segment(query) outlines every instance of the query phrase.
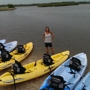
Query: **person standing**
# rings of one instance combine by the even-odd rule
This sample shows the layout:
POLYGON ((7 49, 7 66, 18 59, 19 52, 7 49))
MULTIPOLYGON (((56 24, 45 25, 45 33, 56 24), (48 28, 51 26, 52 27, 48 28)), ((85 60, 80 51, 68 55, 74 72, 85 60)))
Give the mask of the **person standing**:
POLYGON ((49 54, 49 46, 52 52, 52 54, 54 54, 54 50, 52 46, 52 42, 54 39, 54 35, 50 30, 48 26, 47 28, 46 26, 45 31, 43 35, 43 39, 45 43, 46 51, 47 54, 49 54))

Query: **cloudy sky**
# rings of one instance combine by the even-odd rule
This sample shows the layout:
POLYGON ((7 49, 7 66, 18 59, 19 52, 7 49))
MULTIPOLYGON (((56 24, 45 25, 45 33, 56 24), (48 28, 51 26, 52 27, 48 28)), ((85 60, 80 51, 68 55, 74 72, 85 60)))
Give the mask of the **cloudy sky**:
POLYGON ((27 4, 38 3, 42 3, 55 2, 68 1, 90 1, 90 0, 0 0, 0 5, 3 4, 27 4))

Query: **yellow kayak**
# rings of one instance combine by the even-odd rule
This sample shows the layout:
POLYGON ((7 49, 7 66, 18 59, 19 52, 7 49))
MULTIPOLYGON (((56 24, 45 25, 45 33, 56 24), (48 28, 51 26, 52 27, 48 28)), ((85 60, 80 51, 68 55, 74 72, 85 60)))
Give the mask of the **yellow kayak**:
POLYGON ((63 52, 62 52, 51 56, 51 57, 53 60, 53 64, 48 66, 47 66, 44 64, 42 59, 38 60, 36 61, 38 62, 33 62, 25 65, 23 66, 26 70, 25 71, 23 74, 18 74, 14 75, 14 80, 10 72, 7 72, 0 76, 0 86, 5 86, 13 84, 22 82, 32 79, 36 78, 45 74, 55 69, 56 68, 65 61, 66 61, 70 53, 68 50, 63 52))
POLYGON ((17 50, 18 49, 16 49, 9 54, 13 56, 12 57, 9 61, 2 62, 2 60, 0 60, 0 71, 9 67, 16 62, 14 61, 17 60, 19 62, 26 58, 32 50, 33 48, 33 44, 34 43, 30 42, 28 43, 24 45, 23 45, 25 49, 25 53, 18 53, 17 50))

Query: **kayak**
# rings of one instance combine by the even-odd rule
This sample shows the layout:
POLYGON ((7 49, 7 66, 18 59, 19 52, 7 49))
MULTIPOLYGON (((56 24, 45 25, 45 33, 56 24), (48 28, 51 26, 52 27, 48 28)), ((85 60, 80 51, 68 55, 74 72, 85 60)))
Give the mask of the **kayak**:
POLYGON ((80 53, 78 54, 77 54, 72 57, 71 57, 56 69, 47 77, 41 86, 39 90, 74 90, 75 87, 79 81, 81 77, 83 77, 84 74, 87 66, 87 57, 85 53, 80 53), (79 70, 80 71, 75 71, 79 69, 76 69, 78 66, 78 68, 79 68, 78 65, 75 69, 75 67, 74 68, 72 67, 71 69, 71 65, 75 65, 76 64, 71 64, 71 62, 76 61, 80 60, 81 62, 81 66, 79 70), (73 61, 71 60, 74 59, 73 61))
POLYGON ((57 54, 52 55, 51 58, 52 58, 54 63, 51 65, 47 66, 44 64, 42 59, 38 60, 35 62, 30 63, 23 66, 26 70, 25 71, 23 74, 15 74, 14 77, 14 81, 13 78, 10 72, 7 72, 0 76, 0 86, 4 86, 11 85, 11 84, 18 83, 33 79, 41 76, 53 70, 65 61, 68 57, 70 52, 68 50, 57 54))
MULTIPOLYGON (((8 43, 3 44, 5 51, 6 49, 9 53, 10 52, 15 49, 17 45, 17 41, 13 41, 8 43)), ((1 55, 1 50, 0 53, 1 55)))
POLYGON ((30 42, 28 43, 24 45, 23 45, 25 49, 25 53, 18 53, 17 50, 18 49, 16 49, 9 54, 13 56, 12 57, 9 61, 4 62, 3 63, 1 59, 0 66, 0 71, 9 67, 16 62, 14 61, 17 60, 19 62, 23 60, 29 55, 33 48, 33 44, 34 43, 30 42))
POLYGON ((90 90, 90 70, 81 80, 75 88, 74 90, 90 90))
POLYGON ((1 38, 0 43, 4 44, 6 41, 6 39, 2 39, 1 38))
POLYGON ((8 52, 12 52, 11 51, 16 48, 18 42, 17 41, 14 41, 4 44, 5 48, 8 52))

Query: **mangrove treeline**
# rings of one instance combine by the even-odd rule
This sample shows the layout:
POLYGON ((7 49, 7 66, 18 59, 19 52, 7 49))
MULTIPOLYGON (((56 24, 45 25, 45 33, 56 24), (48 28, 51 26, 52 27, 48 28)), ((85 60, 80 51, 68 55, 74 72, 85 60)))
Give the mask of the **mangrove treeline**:
POLYGON ((90 2, 76 2, 73 1, 69 2, 57 2, 47 3, 39 4, 38 7, 51 7, 64 6, 77 5, 82 4, 90 4, 90 2))
MULTIPOLYGON (((30 4, 19 4, 13 5, 14 7, 23 6, 32 6, 45 7, 50 7, 63 6, 68 6, 73 5, 86 4, 90 4, 90 1, 83 1, 79 2, 69 1, 71 2, 67 1, 69 2, 56 2, 46 3, 42 3, 30 4)), ((0 5, 0 7, 4 7, 8 5, 0 5)))

